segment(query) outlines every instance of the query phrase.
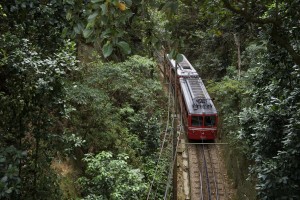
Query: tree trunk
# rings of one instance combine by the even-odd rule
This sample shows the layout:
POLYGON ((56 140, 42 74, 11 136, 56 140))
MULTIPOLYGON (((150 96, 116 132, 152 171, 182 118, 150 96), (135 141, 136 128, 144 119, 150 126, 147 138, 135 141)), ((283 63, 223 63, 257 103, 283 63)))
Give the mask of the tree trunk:
POLYGON ((239 35, 238 37, 236 33, 233 34, 235 43, 237 48, 237 56, 238 72, 238 79, 240 79, 241 73, 241 59, 240 44, 240 40, 239 35))

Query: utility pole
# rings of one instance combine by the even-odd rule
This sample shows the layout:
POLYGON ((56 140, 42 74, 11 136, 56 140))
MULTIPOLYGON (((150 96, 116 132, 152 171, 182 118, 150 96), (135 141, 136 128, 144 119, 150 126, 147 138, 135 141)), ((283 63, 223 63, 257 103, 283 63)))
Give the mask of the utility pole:
POLYGON ((177 155, 176 151, 177 145, 177 62, 175 59, 175 72, 174 89, 174 110, 173 127, 173 162, 174 160, 173 167, 173 200, 177 200, 177 155))

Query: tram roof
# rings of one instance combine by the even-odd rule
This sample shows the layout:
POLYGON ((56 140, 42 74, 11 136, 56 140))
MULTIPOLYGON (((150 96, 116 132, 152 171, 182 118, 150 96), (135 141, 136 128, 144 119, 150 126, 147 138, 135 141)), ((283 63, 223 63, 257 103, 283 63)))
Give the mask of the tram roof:
POLYGON ((205 87, 201 78, 180 78, 179 80, 181 89, 186 103, 188 112, 191 114, 217 114, 217 111, 205 87))
MULTIPOLYGON (((177 75, 180 77, 186 77, 184 76, 191 77, 198 77, 198 74, 194 67, 191 64, 183 54, 183 59, 182 61, 177 63, 177 75)), ((169 56, 169 54, 167 54, 167 58, 169 59, 171 65, 174 70, 176 69, 176 61, 174 59, 170 59, 169 56)))

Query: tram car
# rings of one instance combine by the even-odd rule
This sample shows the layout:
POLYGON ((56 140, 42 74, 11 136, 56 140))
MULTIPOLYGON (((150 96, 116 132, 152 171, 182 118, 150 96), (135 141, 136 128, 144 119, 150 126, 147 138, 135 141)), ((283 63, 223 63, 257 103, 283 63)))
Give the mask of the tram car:
MULTIPOLYGON (((191 77, 198 78, 199 76, 197 72, 191 64, 183 54, 183 60, 181 62, 177 63, 177 77, 191 77)), ((171 59, 169 59, 169 55, 167 53, 167 62, 171 70, 171 76, 175 76, 176 64, 175 60, 171 59)))
POLYGON ((209 95, 202 80, 194 68, 190 63, 184 55, 183 60, 177 63, 177 67, 175 60, 169 58, 169 55, 166 55, 166 62, 169 69, 169 73, 167 73, 167 76, 172 82, 174 86, 176 81, 176 87, 177 92, 185 131, 189 140, 214 140, 217 136, 217 126, 218 118, 217 111, 214 105, 212 100, 209 95), (175 82, 175 71, 177 69, 177 79, 175 82))

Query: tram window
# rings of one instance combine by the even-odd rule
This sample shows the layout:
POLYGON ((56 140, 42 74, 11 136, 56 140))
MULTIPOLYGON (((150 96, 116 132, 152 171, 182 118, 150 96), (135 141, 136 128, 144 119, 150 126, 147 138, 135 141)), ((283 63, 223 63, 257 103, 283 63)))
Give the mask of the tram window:
POLYGON ((192 116, 192 126, 202 126, 203 118, 202 116, 192 116))
POLYGON ((184 69, 191 69, 190 66, 185 66, 187 65, 181 67, 184 69))
POLYGON ((216 122, 216 116, 205 116, 205 126, 215 126, 216 122))

